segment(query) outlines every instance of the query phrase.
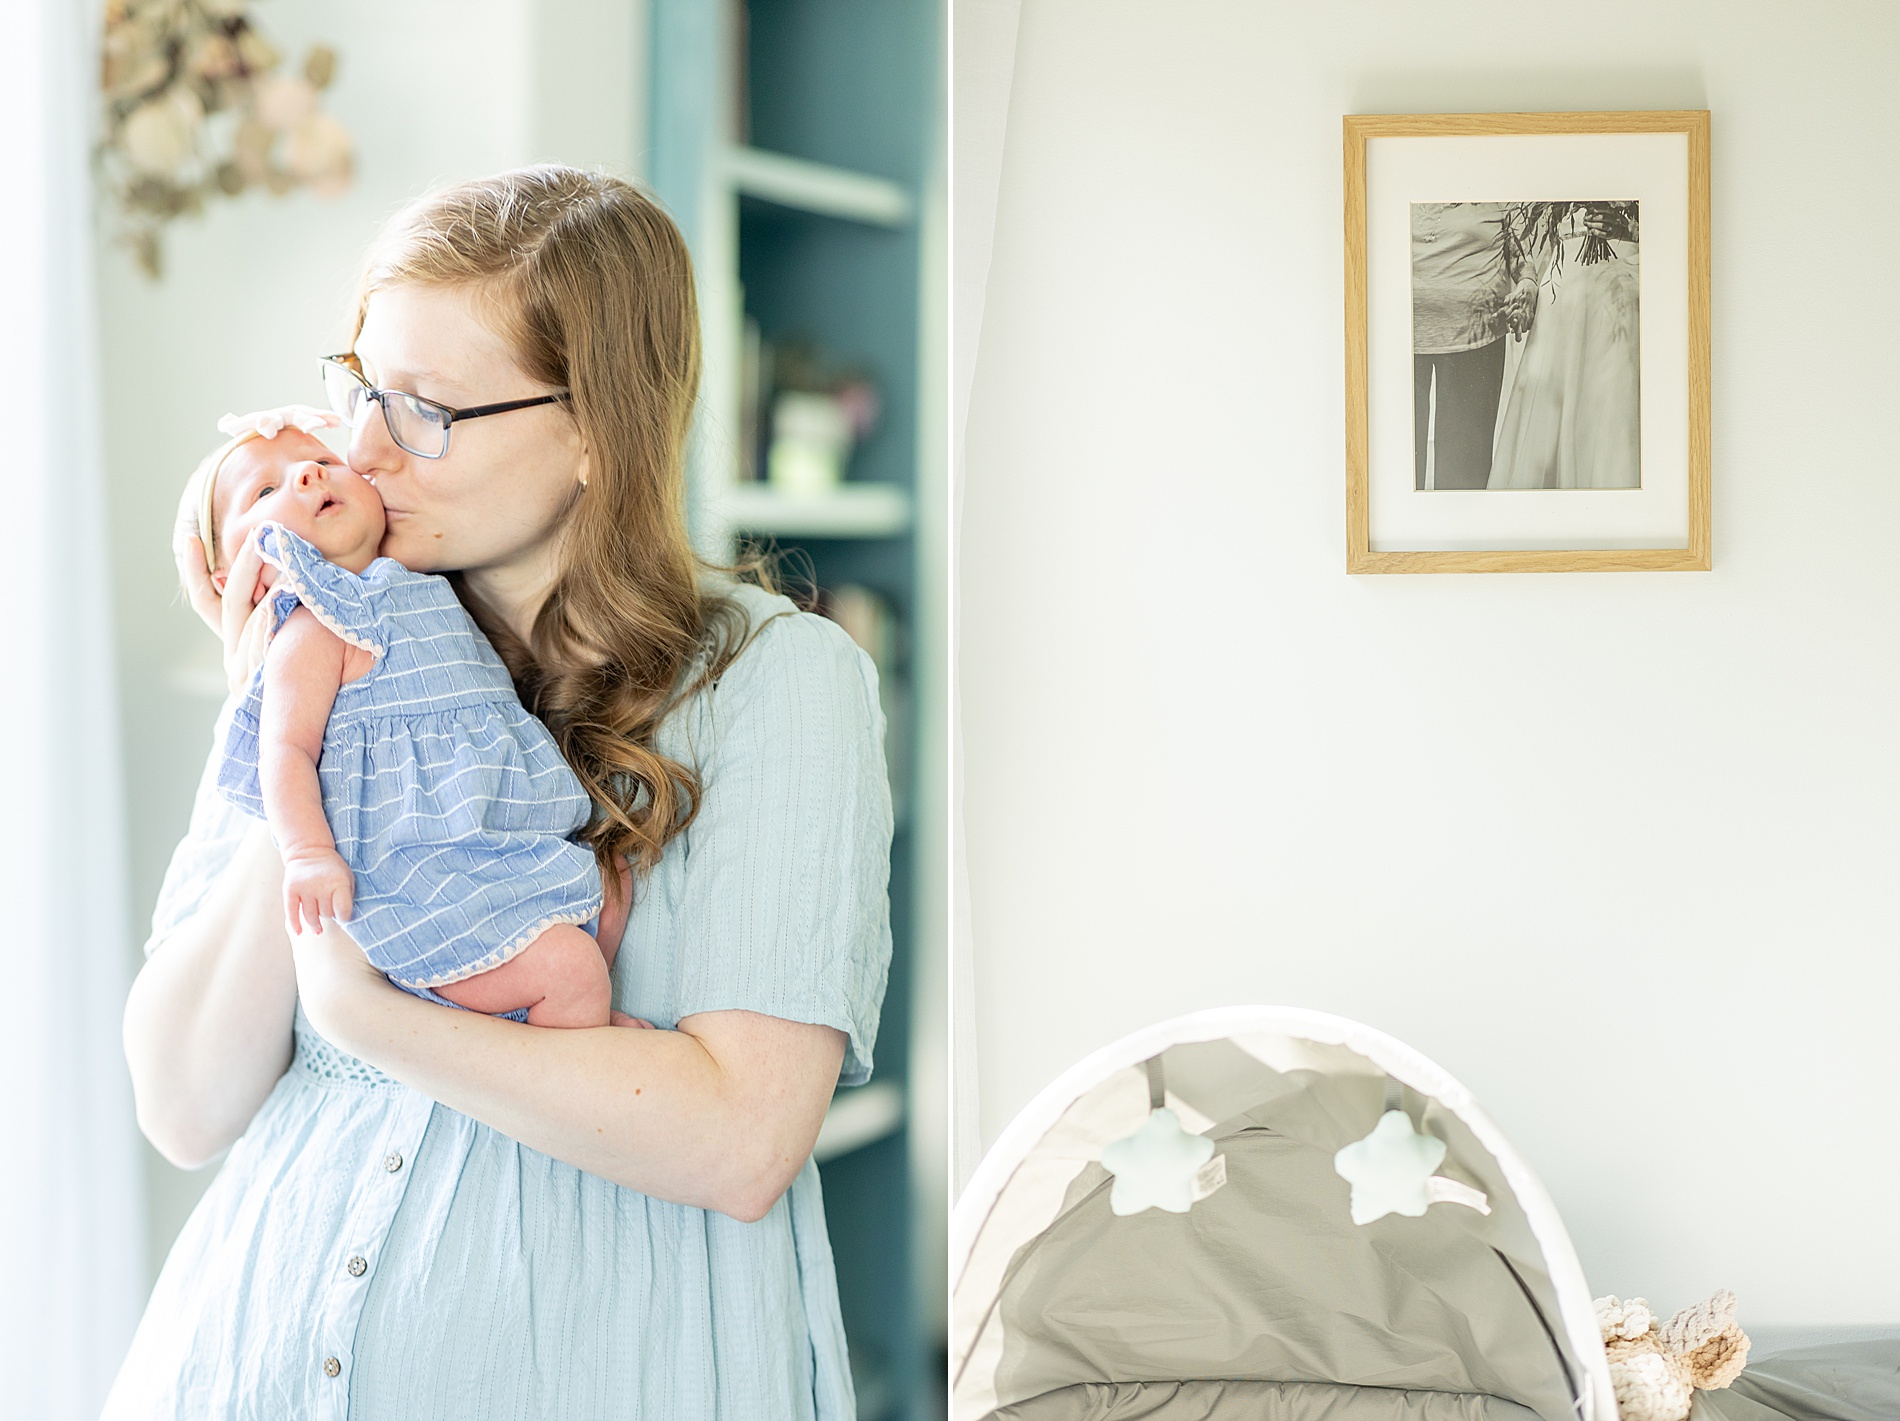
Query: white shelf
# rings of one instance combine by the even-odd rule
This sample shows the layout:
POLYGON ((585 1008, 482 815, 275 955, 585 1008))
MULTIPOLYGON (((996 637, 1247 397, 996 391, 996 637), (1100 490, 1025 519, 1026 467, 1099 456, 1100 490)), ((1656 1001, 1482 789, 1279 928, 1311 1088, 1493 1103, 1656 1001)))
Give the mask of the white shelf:
POLYGON ((723 158, 726 177, 738 193, 811 213, 892 228, 904 227, 913 219, 913 203, 903 187, 886 180, 753 148, 728 147, 723 158))
POLYGON ((762 482, 729 484, 717 497, 715 506, 722 522, 741 533, 791 537, 870 538, 895 536, 908 530, 912 520, 912 502, 908 490, 898 485, 865 481, 845 484, 820 495, 787 495, 762 482))
POLYGON ((905 1111, 902 1091, 895 1083, 875 1082, 864 1086, 847 1090, 834 1096, 812 1152, 812 1158, 821 1164, 889 1136, 901 1126, 905 1111))

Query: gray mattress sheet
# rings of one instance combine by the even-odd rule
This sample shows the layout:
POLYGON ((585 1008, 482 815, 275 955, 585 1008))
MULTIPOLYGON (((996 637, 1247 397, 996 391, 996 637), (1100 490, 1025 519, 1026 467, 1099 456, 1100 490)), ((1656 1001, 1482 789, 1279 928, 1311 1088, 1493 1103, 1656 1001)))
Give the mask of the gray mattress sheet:
MULTIPOLYGON (((1535 1421, 1534 1412, 1494 1396, 1325 1384, 1221 1380, 1092 1383, 1067 1386, 993 1412, 994 1421, 1535 1421)), ((1697 1393, 1690 1421, 1900 1421, 1900 1328, 1791 1329, 1754 1329, 1749 1366, 1729 1389, 1697 1393)))
POLYGON ((1073 1384, 993 1412, 991 1421, 1537 1421, 1535 1412, 1507 1400, 1479 1394, 1311 1383, 1228 1380, 1172 1381, 1073 1384))
POLYGON ((1900 1327, 1886 1328, 1789 1329, 1751 1328, 1753 1342, 1747 1367, 1730 1389, 1697 1393, 1690 1421, 1900 1421, 1900 1327))

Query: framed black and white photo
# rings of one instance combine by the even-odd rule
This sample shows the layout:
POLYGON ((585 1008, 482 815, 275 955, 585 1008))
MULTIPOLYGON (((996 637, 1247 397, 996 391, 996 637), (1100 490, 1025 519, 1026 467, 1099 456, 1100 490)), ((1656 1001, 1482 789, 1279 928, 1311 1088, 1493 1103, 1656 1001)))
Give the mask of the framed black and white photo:
POLYGON ((1345 122, 1348 571, 1357 572, 1708 570, 1710 565, 1708 112, 1347 116, 1345 122))

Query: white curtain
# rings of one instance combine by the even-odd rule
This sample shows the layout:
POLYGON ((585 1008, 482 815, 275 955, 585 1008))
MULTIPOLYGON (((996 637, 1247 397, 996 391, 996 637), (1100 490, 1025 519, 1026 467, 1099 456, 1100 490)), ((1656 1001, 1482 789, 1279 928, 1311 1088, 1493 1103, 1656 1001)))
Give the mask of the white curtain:
POLYGON ((92 306, 89 120, 95 59, 84 16, 95 7, 66 0, 10 0, 0 13, 0 289, 0 373, 6 438, 0 449, 0 612, 7 628, 0 722, 8 769, 0 783, 0 943, 7 1006, 0 1036, 0 1209, 8 1240, 0 1282, 0 1413, 46 1421, 96 1417, 138 1316, 145 1272, 140 1171, 119 1023, 131 970, 106 530, 92 306))
MULTIPOLYGON (((952 138, 953 148, 952 366, 953 508, 950 563, 954 689, 965 439, 970 396, 977 363, 1014 68, 1021 0, 953 0, 952 138)), ((963 765, 960 703, 952 693, 953 869, 952 932, 953 1172, 959 1193, 981 1158, 975 1002, 975 969, 963 810, 963 765)))

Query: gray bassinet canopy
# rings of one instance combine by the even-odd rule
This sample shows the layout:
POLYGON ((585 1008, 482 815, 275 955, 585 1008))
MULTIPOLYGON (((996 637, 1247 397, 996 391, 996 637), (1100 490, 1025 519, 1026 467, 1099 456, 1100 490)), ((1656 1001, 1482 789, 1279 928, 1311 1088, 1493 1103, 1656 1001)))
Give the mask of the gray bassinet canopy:
POLYGON ((1615 1421, 1616 1410, 1589 1294, 1572 1246, 1543 1187, 1461 1085, 1425 1058, 1382 1033, 1329 1015, 1282 1008, 1238 1008, 1198 1014, 1148 1029, 1088 1058, 1043 1092, 999 1140, 958 1203, 953 1229, 953 1415, 960 1421, 992 1417, 1042 1421, 1272 1417, 1295 1421, 1615 1421), (1189 1210, 1115 1214, 1103 1149, 1140 1131, 1162 1102, 1189 1132, 1212 1141, 1217 1158, 1189 1210), (1351 1186, 1335 1168, 1337 1152, 1365 1138, 1395 1109, 1418 1135, 1444 1142, 1428 1209, 1353 1223, 1351 1186))
MULTIPOLYGON (((957 1204, 952 1223, 952 1414, 955 1421, 1617 1421, 1617 1409, 1589 1290, 1557 1212, 1535 1176, 1462 1086, 1430 1061, 1384 1034, 1336 1017, 1294 1009, 1253 1007, 1204 1012, 1155 1026, 1090 1056, 1040 1093, 997 1141, 957 1204), (1431 1157, 1409 1214, 1385 1212, 1353 1166, 1369 1137, 1387 1128, 1431 1157), (1129 1183, 1150 1134, 1180 1157, 1172 1203, 1129 1183)), ((1695 1393, 1693 1421, 1900 1421, 1900 1328, 1770 1341, 1765 1329, 1733 1389, 1695 1393)))

